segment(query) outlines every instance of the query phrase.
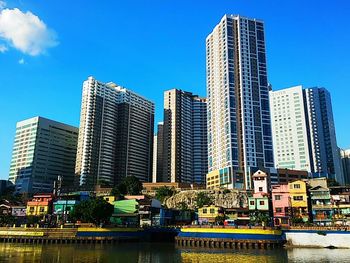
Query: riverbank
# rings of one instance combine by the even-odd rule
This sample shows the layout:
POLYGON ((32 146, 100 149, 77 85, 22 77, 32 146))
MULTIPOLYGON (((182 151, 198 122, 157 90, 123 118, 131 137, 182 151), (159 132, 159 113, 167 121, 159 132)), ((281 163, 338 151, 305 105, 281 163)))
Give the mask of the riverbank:
POLYGON ((0 228, 0 242, 42 244, 101 244, 131 242, 153 242, 166 241, 174 243, 180 247, 225 248, 272 248, 285 246, 290 247, 318 247, 341 248, 350 248, 350 233, 347 229, 325 228, 293 228, 280 230, 273 228, 251 227, 207 226, 185 226, 181 228, 133 228, 129 227, 109 228, 42 228, 0 228))

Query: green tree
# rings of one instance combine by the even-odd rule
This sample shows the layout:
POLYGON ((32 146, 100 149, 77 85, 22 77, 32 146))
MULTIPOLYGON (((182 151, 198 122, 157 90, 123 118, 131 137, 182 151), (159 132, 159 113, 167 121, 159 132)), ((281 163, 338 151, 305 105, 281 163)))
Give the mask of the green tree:
POLYGON ((121 193, 119 188, 117 187, 115 187, 111 190, 110 195, 111 195, 117 198, 118 199, 122 199, 124 194, 121 193))
POLYGON ((11 215, 0 215, 0 225, 13 225, 16 221, 15 217, 11 215))
POLYGON ((163 186, 161 187, 156 190, 156 194, 155 195, 156 199, 157 199, 162 202, 168 197, 172 196, 175 192, 176 191, 172 188, 170 188, 166 186, 163 186))
POLYGON ((126 176, 123 181, 126 187, 127 194, 132 195, 136 195, 140 194, 143 188, 142 184, 139 180, 139 179, 134 176, 126 176))
POLYGON ((256 224, 263 224, 263 222, 266 226, 270 220, 270 217, 265 213, 260 211, 256 211, 250 214, 250 222, 256 224))
POLYGON ((189 210, 188 207, 187 203, 185 202, 180 202, 178 205, 178 209, 181 209, 179 210, 184 211, 189 210))
POLYGON ((35 216, 31 215, 33 216, 27 216, 26 219, 27 224, 32 225, 36 224, 40 221, 40 217, 39 216, 35 216))
POLYGON ((217 217, 216 215, 215 222, 216 223, 220 225, 223 225, 226 218, 224 215, 218 215, 217 217))
POLYGON ((87 200, 80 203, 75 206, 74 209, 71 214, 71 218, 76 221, 81 221, 86 222, 93 223, 96 225, 107 222, 111 216, 114 210, 114 207, 102 198, 93 198, 88 200, 87 200))
POLYGON ((211 198, 204 192, 199 192, 197 195, 196 201, 198 209, 199 208, 200 208, 206 205, 210 205, 214 203, 213 202, 212 198, 211 198))

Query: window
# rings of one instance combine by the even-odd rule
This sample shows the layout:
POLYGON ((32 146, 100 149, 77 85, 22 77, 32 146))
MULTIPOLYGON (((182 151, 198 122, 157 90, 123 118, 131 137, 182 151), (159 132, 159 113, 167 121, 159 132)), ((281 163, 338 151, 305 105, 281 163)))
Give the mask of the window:
POLYGON ((259 192, 262 192, 263 191, 263 187, 259 187, 259 192))
POLYGON ((250 205, 255 205, 255 202, 254 201, 250 201, 250 205))
POLYGON ((215 209, 210 209, 210 214, 214 214, 215 213, 215 209))
POLYGON ((293 200, 298 201, 302 201, 303 200, 303 196, 295 196, 294 195, 293 200))
POLYGON ((40 207, 39 211, 42 213, 44 212, 44 207, 40 207))
POLYGON ((264 205, 264 201, 260 201, 259 203, 260 205, 264 205))
POLYGON ((207 209, 203 209, 203 214, 206 214, 207 213, 207 209))
POLYGON ((281 200, 281 195, 275 195, 275 200, 281 200))
POLYGON ((275 209, 276 213, 281 213, 282 212, 282 208, 277 208, 275 209))
POLYGON ((294 186, 294 189, 300 189, 300 184, 294 184, 293 188, 294 186))
POLYGON ((34 211, 34 207, 30 207, 29 210, 32 214, 34 211))

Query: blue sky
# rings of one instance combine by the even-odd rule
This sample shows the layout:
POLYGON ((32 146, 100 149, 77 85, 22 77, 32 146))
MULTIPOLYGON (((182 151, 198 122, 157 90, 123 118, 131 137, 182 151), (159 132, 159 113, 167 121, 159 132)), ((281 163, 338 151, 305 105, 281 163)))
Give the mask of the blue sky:
POLYGON ((350 15, 350 2, 343 0, 334 1, 296 0, 285 1, 243 0, 189 1, 183 0, 171 1, 161 0, 127 1, 114 1, 52 0, 48 2, 43 0, 13 1, 0 2, 0 106, 0 178, 7 178, 10 162, 16 122, 37 115, 78 126, 80 109, 82 83, 90 74, 105 82, 112 81, 136 92, 156 102, 156 121, 162 121, 163 94, 164 90, 176 87, 205 96, 205 39, 224 14, 240 14, 245 16, 259 18, 265 21, 269 81, 275 89, 301 84, 307 87, 314 86, 324 86, 331 92, 338 144, 342 148, 350 148, 350 138, 348 131, 350 127, 349 87, 350 57, 350 32, 348 19, 350 15), (20 27, 28 22, 34 28, 20 27), (15 18, 23 23, 14 25, 15 18))

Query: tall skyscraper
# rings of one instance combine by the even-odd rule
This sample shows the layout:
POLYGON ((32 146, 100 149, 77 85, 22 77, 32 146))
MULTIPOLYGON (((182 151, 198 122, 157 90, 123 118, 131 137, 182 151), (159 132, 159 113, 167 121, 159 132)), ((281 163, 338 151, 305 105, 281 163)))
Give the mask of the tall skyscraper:
POLYGON ((303 170, 311 172, 311 167, 308 142, 308 131, 306 123, 307 116, 304 110, 304 102, 302 86, 298 86, 276 91, 270 91, 270 98, 274 151, 274 155, 276 168, 283 168, 299 170, 303 170))
POLYGON ((189 92, 176 89, 172 89, 164 92, 164 112, 163 143, 163 180, 171 182, 194 183, 204 183, 207 170, 207 155, 206 151, 207 141, 206 110, 206 100, 198 97, 189 92))
POLYGON ((78 128, 41 117, 35 117, 17 123, 16 128, 16 132, 9 175, 9 179, 15 186, 17 192, 22 193, 43 193, 52 192, 54 183, 60 175, 64 186, 72 185, 74 178, 74 172, 78 135, 78 128))
POLYGON ((339 151, 337 146, 330 94, 325 88, 314 88, 302 89, 302 86, 299 86, 277 91, 272 91, 270 96, 271 104, 273 132, 276 166, 279 168, 285 168, 305 170, 310 172, 313 177, 324 177, 335 178, 339 183, 343 183, 343 177, 341 167, 339 151))
POLYGON ((92 189, 97 185, 108 187, 116 185, 126 176, 136 176, 140 181, 149 182, 152 178, 152 164, 153 142, 154 116, 154 103, 140 96, 133 92, 113 83, 103 83, 96 80, 91 76, 83 83, 83 88, 81 112, 78 146, 76 168, 75 172, 79 179, 80 186, 87 189, 92 189))
POLYGON ((313 177, 334 177, 340 184, 344 183, 341 166, 340 155, 337 144, 332 108, 331 97, 329 92, 324 88, 313 87, 315 88, 308 88, 304 90, 305 109, 307 116, 307 124, 309 131, 309 139, 310 157, 312 168, 313 177))
POLYGON ((251 175, 260 168, 274 168, 269 100, 269 92, 267 74, 264 28, 263 21, 247 18, 237 15, 225 15, 206 39, 206 65, 208 108, 208 153, 209 169, 208 178, 218 178, 221 187, 251 189, 251 175))
POLYGON ((341 150, 341 156, 343 172, 344 179, 344 183, 348 185, 350 184, 350 149, 346 149, 348 150, 341 150))
POLYGON ((163 167, 164 165, 163 160, 164 162, 163 153, 163 125, 164 127, 163 122, 159 122, 157 125, 157 132, 155 136, 154 147, 154 157, 153 164, 154 162, 153 175, 153 182, 166 182, 167 180, 168 179, 164 178, 163 167))

